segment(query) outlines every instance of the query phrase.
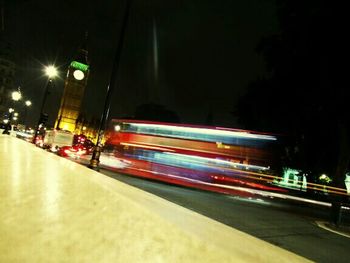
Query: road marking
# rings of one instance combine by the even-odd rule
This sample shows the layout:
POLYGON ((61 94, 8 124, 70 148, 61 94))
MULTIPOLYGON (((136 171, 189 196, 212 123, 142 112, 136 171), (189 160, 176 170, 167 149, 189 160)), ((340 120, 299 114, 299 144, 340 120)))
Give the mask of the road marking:
POLYGON ((326 222, 320 221, 315 221, 315 222, 319 227, 331 232, 335 233, 336 234, 341 235, 345 237, 350 238, 350 235, 348 234, 346 234, 342 232, 334 230, 326 226, 326 222))

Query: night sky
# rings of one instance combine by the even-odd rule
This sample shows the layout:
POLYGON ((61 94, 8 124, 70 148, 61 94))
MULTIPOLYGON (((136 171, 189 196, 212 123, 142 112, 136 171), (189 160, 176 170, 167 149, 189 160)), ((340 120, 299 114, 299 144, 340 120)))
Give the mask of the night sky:
MULTIPOLYGON (((212 109, 214 124, 226 126, 237 126, 230 113, 234 108, 235 102, 251 81, 264 74, 264 64, 261 57, 254 50, 261 37, 277 32, 277 24, 275 12, 275 1, 243 0, 238 1, 226 0, 215 1, 201 0, 174 0, 170 1, 152 0, 145 1, 134 0, 132 4, 126 34, 116 89, 112 98, 111 117, 132 116, 138 104, 150 102, 152 98, 157 97, 157 102, 178 113, 183 123, 204 123, 208 112, 212 109), (158 77, 156 81, 154 71, 153 32, 154 24, 156 25, 158 44, 158 77)), ((46 79, 42 72, 43 65, 54 63, 60 67, 60 76, 47 101, 45 111, 49 113, 49 123, 54 123, 63 90, 63 81, 68 66, 79 46, 84 40, 85 32, 88 31, 88 46, 90 66, 91 71, 82 109, 88 116, 99 117, 102 112, 106 89, 110 79, 112 63, 119 36, 122 16, 126 2, 120 0, 90 1, 32 0, 7 0, 6 7, 5 27, 9 38, 13 45, 17 70, 16 83, 20 86, 24 96, 34 101, 30 116, 31 125, 37 120, 46 79)))

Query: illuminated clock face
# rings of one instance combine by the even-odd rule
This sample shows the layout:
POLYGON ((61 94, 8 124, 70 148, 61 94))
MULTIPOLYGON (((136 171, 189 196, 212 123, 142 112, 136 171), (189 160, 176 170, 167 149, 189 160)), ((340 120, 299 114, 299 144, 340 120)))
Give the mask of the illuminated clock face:
POLYGON ((84 73, 80 70, 75 70, 73 73, 74 78, 77 80, 82 80, 84 77, 84 73))

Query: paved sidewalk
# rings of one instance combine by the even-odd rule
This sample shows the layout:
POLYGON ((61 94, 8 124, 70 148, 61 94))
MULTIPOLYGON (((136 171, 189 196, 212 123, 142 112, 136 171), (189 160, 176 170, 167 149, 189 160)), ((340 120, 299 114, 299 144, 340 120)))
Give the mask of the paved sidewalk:
POLYGON ((304 258, 260 240, 160 198, 112 179, 75 163, 47 152, 19 139, 4 135, 0 136, 0 262, 308 262, 304 258))

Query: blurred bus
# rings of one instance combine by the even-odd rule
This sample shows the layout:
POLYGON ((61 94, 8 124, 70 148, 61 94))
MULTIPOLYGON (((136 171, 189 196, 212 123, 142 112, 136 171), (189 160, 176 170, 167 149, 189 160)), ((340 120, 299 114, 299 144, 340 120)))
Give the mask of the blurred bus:
POLYGON ((277 157, 273 148, 277 145, 277 139, 275 135, 244 130, 205 126, 130 120, 112 120, 112 126, 105 144, 104 153, 108 160, 102 160, 101 165, 112 167, 137 175, 150 178, 178 183, 191 182, 198 184, 233 185, 246 186, 263 189, 278 190, 278 188, 272 185, 273 177, 273 167, 277 157))

